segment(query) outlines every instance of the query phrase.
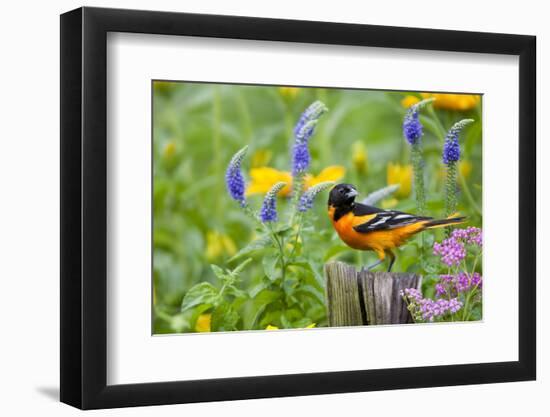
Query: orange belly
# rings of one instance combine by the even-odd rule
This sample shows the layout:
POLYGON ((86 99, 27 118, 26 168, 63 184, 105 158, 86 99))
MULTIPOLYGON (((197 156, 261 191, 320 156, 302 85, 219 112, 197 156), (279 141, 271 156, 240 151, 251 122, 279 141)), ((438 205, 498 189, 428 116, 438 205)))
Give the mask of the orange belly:
POLYGON ((376 215, 359 216, 353 216, 352 213, 348 213, 336 221, 332 220, 332 215, 330 216, 335 229, 342 241, 352 248, 360 250, 371 250, 376 252, 381 259, 385 257, 384 251, 387 249, 392 249, 401 245, 411 236, 419 231, 423 228, 423 221, 398 228, 389 230, 382 230, 365 233, 359 233, 353 228, 358 225, 365 223, 376 215))

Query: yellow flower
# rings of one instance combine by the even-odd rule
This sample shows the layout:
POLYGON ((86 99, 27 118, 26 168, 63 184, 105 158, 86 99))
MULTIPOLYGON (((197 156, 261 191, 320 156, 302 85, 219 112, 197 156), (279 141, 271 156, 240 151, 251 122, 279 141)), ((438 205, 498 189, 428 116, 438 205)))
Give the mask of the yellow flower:
POLYGON ((277 182, 285 182, 287 185, 279 192, 278 196, 285 196, 290 195, 292 183, 292 177, 290 172, 283 171, 279 171, 273 168, 267 167, 260 167, 258 168, 254 168, 250 170, 250 176, 251 180, 246 190, 246 195, 259 194, 266 194, 277 182))
POLYGON ((201 314, 197 319, 195 329, 196 332, 210 332, 211 330, 211 314, 207 313, 209 314, 201 314))
POLYGON ((471 110, 476 107, 480 100, 481 95, 453 94, 425 93, 421 93, 421 95, 424 99, 429 98, 436 98, 432 105, 436 108, 444 109, 448 110, 465 111, 471 110))
POLYGON ((171 159, 175 154, 177 149, 174 141, 170 141, 165 144, 165 145, 162 152, 164 158, 167 159, 171 159))
POLYGON ((352 161, 356 170, 360 173, 364 174, 367 170, 367 166, 368 158, 367 149, 362 141, 355 141, 352 146, 352 161))
MULTIPOLYGON (((266 194, 277 182, 285 182, 287 185, 279 192, 278 196, 287 196, 291 193, 292 187, 292 176, 290 172, 277 170, 269 167, 259 167, 250 170, 250 176, 251 180, 246 191, 247 196, 255 194, 266 194)), ((329 181, 339 181, 345 174, 345 168, 341 166, 329 166, 324 169, 316 176, 307 173, 304 179, 304 188, 307 189, 319 183, 329 181)))
POLYGON ((307 189, 315 185, 323 182, 332 181, 336 182, 337 181, 344 177, 346 171, 343 166, 334 165, 325 168, 316 176, 310 175, 312 174, 307 174, 304 179, 305 189, 307 189))
POLYGON ((394 193, 395 197, 401 198, 405 198, 409 196, 411 192, 412 184, 412 178, 413 170, 412 165, 405 165, 395 164, 390 162, 387 167, 387 185, 399 184, 400 185, 399 189, 394 193))
POLYGON ((298 94, 300 89, 295 87, 279 87, 278 90, 282 97, 286 99, 294 99, 297 95, 298 94))
POLYGON ((226 254, 230 256, 234 255, 237 251, 236 245, 230 237, 224 234, 214 231, 208 231, 206 238, 206 256, 209 261, 213 261, 221 255, 226 254))
POLYGON ((306 328, 312 328, 316 327, 316 323, 311 323, 311 324, 305 327, 306 328))
POLYGON ((410 95, 408 95, 401 100, 401 104, 404 108, 408 108, 415 104, 419 102, 420 100, 418 97, 410 95))
POLYGON ((272 153, 270 150, 264 149, 258 149, 253 155, 251 160, 251 164, 253 168, 256 168, 266 166, 270 161, 272 157, 272 153))

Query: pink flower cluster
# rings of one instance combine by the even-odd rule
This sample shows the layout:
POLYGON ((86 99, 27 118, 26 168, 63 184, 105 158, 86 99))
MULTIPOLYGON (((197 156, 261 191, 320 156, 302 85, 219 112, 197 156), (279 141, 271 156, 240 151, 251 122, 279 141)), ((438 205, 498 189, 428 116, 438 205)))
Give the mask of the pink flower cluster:
POLYGON ((421 320, 433 322, 435 318, 441 317, 448 313, 453 314, 460 310, 464 304, 456 298, 453 298, 449 300, 440 298, 442 299, 433 300, 428 298, 424 298, 419 290, 414 288, 409 288, 402 291, 401 295, 407 300, 409 309, 416 320, 421 319, 421 320))
POLYGON ((462 241, 468 244, 475 245, 481 247, 482 245, 482 232, 480 228, 474 227, 469 227, 465 229, 456 229, 451 232, 451 237, 457 240, 462 241))
POLYGON ((465 229, 454 229, 451 236, 440 243, 434 243, 433 250, 434 255, 439 255, 441 259, 441 262, 448 266, 458 266, 466 256, 466 244, 482 247, 482 234, 481 229, 474 227, 469 227, 465 229))
POLYGON ((482 276, 478 273, 469 274, 464 272, 461 272, 456 275, 440 275, 440 282, 435 285, 435 292, 438 297, 449 295, 449 294, 453 296, 466 292, 473 288, 481 288, 482 284, 482 276))

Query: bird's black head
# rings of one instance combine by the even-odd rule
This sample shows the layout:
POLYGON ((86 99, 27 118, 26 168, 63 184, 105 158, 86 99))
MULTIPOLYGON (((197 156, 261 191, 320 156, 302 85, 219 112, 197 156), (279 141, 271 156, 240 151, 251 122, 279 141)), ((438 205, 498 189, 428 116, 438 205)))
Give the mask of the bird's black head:
POLYGON ((337 208, 347 208, 352 209, 354 204, 355 198, 358 194, 357 190, 353 185, 349 184, 338 184, 333 187, 329 195, 328 205, 337 208))

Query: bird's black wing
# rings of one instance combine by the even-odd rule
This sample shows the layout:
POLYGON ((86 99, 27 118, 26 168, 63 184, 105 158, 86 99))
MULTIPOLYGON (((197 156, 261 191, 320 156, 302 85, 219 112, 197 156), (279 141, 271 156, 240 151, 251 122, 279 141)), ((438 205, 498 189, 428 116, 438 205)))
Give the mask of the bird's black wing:
POLYGON ((356 204, 353 210, 353 214, 360 217, 365 215, 369 220, 353 227, 357 232, 364 233, 381 230, 393 229, 415 223, 422 220, 429 220, 433 218, 429 217, 417 216, 399 211, 378 209, 378 208, 361 204, 356 204), (376 215, 373 218, 372 215, 376 215))

